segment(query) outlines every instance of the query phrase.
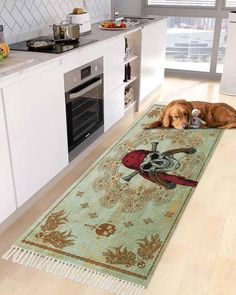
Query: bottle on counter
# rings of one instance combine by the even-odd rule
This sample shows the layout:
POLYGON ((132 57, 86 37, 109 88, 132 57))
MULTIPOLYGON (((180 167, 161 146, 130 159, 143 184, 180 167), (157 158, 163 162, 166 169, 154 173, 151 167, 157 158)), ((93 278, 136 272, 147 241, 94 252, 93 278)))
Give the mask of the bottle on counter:
POLYGON ((3 29, 3 25, 0 25, 0 43, 4 43, 5 41, 3 29))
POLYGON ((124 70, 125 68, 124 73, 124 80, 122 81, 127 82, 128 80, 128 70, 127 65, 126 63, 124 70))
POLYGON ((128 44, 128 40, 129 39, 125 38, 125 57, 127 53, 128 44))
POLYGON ((131 67, 129 62, 127 65, 127 79, 130 80, 131 80, 131 67))

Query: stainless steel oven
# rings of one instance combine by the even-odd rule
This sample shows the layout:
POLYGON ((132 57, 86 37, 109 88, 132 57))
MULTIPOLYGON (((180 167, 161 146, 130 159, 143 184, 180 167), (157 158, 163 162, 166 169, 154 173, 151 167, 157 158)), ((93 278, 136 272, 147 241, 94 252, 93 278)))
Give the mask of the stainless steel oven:
POLYGON ((91 62, 64 74, 65 87, 66 112, 67 120, 68 149, 70 161, 74 158, 104 132, 103 99, 104 101, 103 64, 103 58, 99 58, 91 62))

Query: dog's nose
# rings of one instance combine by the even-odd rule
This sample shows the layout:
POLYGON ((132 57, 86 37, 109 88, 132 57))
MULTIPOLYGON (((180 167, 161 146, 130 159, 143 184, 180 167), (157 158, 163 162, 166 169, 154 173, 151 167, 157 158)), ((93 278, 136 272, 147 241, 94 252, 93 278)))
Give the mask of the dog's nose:
POLYGON ((186 124, 187 125, 183 125, 183 129, 188 129, 188 125, 186 124))

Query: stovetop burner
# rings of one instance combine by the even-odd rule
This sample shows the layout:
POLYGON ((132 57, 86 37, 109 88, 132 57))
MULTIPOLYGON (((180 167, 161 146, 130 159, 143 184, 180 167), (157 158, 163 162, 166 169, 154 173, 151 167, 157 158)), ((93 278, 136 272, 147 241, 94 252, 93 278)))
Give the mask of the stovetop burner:
POLYGON ((96 39, 92 39, 85 37, 80 37, 79 41, 75 40, 67 41, 69 40, 61 41, 63 40, 57 41, 55 39, 55 45, 51 47, 47 48, 28 48, 27 44, 26 43, 30 41, 35 39, 43 41, 46 40, 52 39, 52 37, 50 36, 41 36, 30 40, 18 42, 16 43, 10 44, 10 49, 13 50, 21 51, 36 52, 48 53, 57 54, 63 53, 82 46, 98 41, 96 39))

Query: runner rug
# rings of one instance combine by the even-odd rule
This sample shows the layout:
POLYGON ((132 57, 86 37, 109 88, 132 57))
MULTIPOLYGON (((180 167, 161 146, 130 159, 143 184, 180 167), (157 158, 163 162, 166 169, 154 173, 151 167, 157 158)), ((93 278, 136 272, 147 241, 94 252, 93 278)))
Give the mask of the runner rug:
POLYGON ((190 197, 198 183, 200 177, 221 135, 221 131, 217 129, 208 129, 186 130, 163 129, 143 130, 142 125, 158 118, 163 107, 155 105, 127 131, 125 135, 108 150, 46 211, 12 247, 3 257, 14 262, 85 283, 91 286, 103 288, 115 293, 127 295, 134 294, 141 294, 147 286, 164 249, 190 197))

